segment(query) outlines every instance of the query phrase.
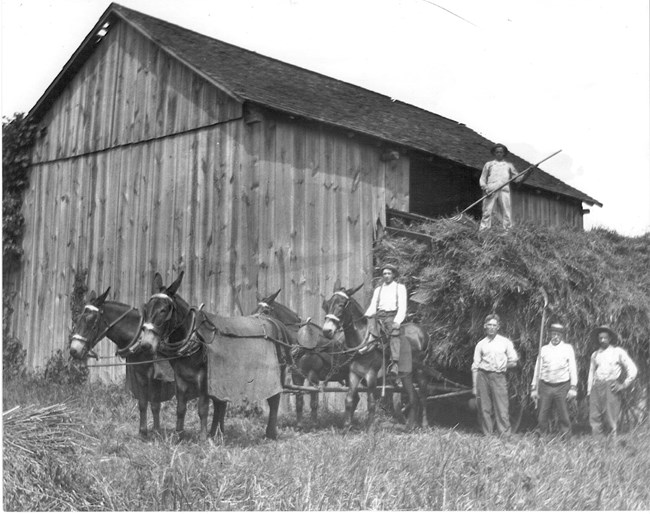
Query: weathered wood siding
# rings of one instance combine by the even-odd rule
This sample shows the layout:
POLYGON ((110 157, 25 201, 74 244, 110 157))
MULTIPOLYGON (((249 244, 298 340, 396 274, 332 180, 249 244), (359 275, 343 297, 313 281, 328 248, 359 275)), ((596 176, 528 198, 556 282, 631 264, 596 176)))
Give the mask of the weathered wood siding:
POLYGON ((578 201, 550 193, 522 187, 513 191, 511 195, 513 219, 515 223, 533 223, 537 225, 554 226, 570 226, 583 229, 583 222, 582 203, 578 201))
MULTIPOLYGON (((138 306, 149 297, 153 272, 160 271, 168 284, 184 269, 186 276, 179 292, 193 304, 205 303, 207 309, 224 314, 250 313, 256 306, 256 294, 283 289, 280 299, 302 315, 321 320, 322 294, 330 295, 336 280, 350 287, 365 280, 369 296, 372 271, 372 243, 376 222, 385 223, 385 206, 408 210, 409 159, 382 162, 378 145, 324 126, 266 114, 256 123, 244 123, 243 106, 182 66, 128 26, 117 24, 51 107, 40 124, 47 129, 37 143, 23 210, 26 220, 23 271, 12 281, 17 291, 13 328, 27 350, 28 366, 42 366, 56 349, 65 349, 71 326, 70 299, 76 271, 88 269, 88 286, 100 293, 110 285, 112 298, 138 306)), ((122 377, 124 369, 115 367, 92 372, 105 380, 122 377)), ((112 344, 105 340, 98 347, 100 356, 109 357, 115 352, 112 344)))
POLYGON ((37 163, 61 159, 186 131, 240 117, 242 113, 242 106, 175 59, 166 54, 160 47, 122 21, 112 27, 94 52, 48 111, 41 124, 48 129, 35 146, 34 159, 37 163))

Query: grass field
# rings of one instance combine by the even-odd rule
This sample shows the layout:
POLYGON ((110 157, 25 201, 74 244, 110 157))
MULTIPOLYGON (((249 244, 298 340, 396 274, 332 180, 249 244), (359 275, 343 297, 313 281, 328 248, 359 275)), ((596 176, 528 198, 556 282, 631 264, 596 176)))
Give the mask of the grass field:
POLYGON ((650 510, 650 431, 647 424, 615 439, 597 439, 583 435, 567 441, 517 434, 507 441, 457 429, 437 428, 408 432, 384 417, 368 432, 362 424, 348 433, 341 431, 342 413, 325 413, 317 426, 299 429, 292 414, 282 417, 278 442, 263 439, 265 420, 259 413, 230 408, 224 438, 202 444, 195 439, 198 425, 195 403, 191 403, 187 418, 189 437, 178 444, 173 434, 175 401, 163 407, 163 435, 143 442, 137 435, 138 414, 135 401, 121 388, 97 385, 66 387, 33 380, 4 382, 3 413, 16 406, 38 408, 62 404, 71 419, 61 428, 67 440, 56 443, 63 451, 48 449, 50 433, 33 427, 33 447, 43 450, 36 470, 33 457, 10 445, 12 428, 3 417, 4 510, 99 510, 122 511, 147 510, 620 510, 650 510))

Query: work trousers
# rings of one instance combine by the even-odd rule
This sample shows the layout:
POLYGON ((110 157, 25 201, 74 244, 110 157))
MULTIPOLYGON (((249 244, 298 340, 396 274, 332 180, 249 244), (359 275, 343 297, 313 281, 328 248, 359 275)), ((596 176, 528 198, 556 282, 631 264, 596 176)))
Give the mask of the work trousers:
POLYGON ((560 432, 564 435, 571 435, 571 425, 567 399, 567 395, 570 388, 570 382, 568 381, 555 384, 540 381, 538 392, 539 396, 538 427, 540 431, 548 432, 550 429, 549 425, 554 412, 557 414, 557 419, 560 426, 560 432))
POLYGON ((400 336, 400 328, 394 329, 393 326, 393 322, 396 312, 394 311, 378 311, 376 317, 383 322, 385 329, 390 334, 390 343, 391 361, 399 362, 401 341, 400 336))
POLYGON ((502 212, 502 222, 504 230, 508 230, 512 227, 511 212, 511 203, 509 186, 507 186, 502 189, 494 193, 483 200, 483 212, 479 230, 483 230, 491 227, 494 208, 496 204, 499 204, 502 212))
POLYGON ((617 426, 621 411, 621 398, 620 393, 614 393, 611 388, 617 381, 603 381, 594 383, 591 390, 589 402, 589 419, 593 435, 599 435, 608 432, 615 436, 617 432, 617 426))
POLYGON ((477 372, 477 395, 479 423, 484 434, 488 435, 492 433, 495 425, 499 435, 506 435, 510 433, 509 406, 508 390, 505 372, 503 373, 483 371, 479 369, 477 372))

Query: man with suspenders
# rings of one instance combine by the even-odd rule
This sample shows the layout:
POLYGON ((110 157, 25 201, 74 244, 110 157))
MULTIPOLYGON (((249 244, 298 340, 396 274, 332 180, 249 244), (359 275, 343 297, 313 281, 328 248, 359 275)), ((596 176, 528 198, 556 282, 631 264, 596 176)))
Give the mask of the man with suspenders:
POLYGON ((379 320, 383 321, 384 326, 386 330, 390 335, 390 343, 391 363, 388 369, 388 373, 397 375, 398 371, 397 365, 400 355, 400 327, 406 317, 407 305, 407 291, 405 286, 395 281, 398 274, 397 268, 391 264, 386 264, 381 268, 383 283, 375 289, 373 295, 370 305, 364 315, 369 318, 374 316, 379 320))

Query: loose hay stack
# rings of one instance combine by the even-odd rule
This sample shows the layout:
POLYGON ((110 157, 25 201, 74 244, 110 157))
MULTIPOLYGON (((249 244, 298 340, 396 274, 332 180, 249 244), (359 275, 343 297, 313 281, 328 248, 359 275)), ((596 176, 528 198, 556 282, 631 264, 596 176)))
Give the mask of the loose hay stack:
POLYGON ((378 263, 392 262, 400 267, 402 280, 407 284, 411 301, 409 309, 415 319, 425 325, 434 343, 433 363, 440 368, 460 370, 469 373, 475 344, 483 335, 483 319, 490 311, 497 311, 502 319, 502 333, 513 340, 521 358, 522 368, 511 375, 511 385, 522 400, 528 393, 538 349, 543 300, 540 289, 544 288, 551 300, 547 315, 548 323, 559 321, 568 326, 567 341, 574 345, 579 366, 580 390, 584 394, 590 355, 595 349, 588 335, 597 324, 610 323, 621 336, 622 345, 639 365, 642 383, 647 384, 649 360, 650 320, 650 233, 633 239, 602 229, 587 231, 570 228, 551 228, 528 225, 516 227, 508 233, 489 231, 479 233, 473 225, 442 219, 438 221, 409 226, 409 230, 428 234, 430 242, 388 235, 378 242, 375 255, 378 263))
POLYGON ((43 511, 82 510, 92 505, 97 506, 94 489, 87 485, 88 479, 81 475, 76 456, 77 452, 82 449, 78 441, 86 437, 77 431, 79 424, 74 415, 64 403, 42 408, 31 406, 23 408, 17 407, 3 413, 3 473, 4 493, 3 504, 5 510, 20 511, 43 511))

